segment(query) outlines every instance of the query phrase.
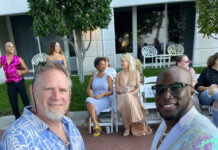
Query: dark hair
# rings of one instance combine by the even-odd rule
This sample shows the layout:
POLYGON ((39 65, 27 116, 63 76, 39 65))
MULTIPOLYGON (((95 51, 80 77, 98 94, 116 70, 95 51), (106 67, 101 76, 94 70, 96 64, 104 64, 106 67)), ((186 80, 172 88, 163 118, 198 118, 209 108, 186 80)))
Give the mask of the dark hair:
POLYGON ((60 43, 56 41, 51 41, 49 45, 49 48, 48 55, 53 55, 55 50, 55 47, 56 43, 59 43, 60 47, 60 52, 58 53, 62 54, 62 49, 60 43))
POLYGON ((217 52, 213 55, 208 57, 207 64, 208 67, 213 67, 215 64, 216 59, 218 59, 218 52, 217 52))
POLYGON ((187 55, 183 54, 181 55, 179 55, 176 59, 176 65, 177 67, 178 63, 182 61, 183 57, 186 57, 184 56, 189 57, 187 55))
POLYGON ((102 60, 106 62, 106 61, 105 57, 96 57, 94 61, 94 65, 97 70, 97 66, 99 65, 100 61, 102 61, 102 60))

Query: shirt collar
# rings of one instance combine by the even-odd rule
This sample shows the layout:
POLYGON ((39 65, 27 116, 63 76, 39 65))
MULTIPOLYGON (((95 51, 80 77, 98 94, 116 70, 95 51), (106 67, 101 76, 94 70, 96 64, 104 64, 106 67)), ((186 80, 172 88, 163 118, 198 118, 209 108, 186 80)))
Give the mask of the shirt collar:
POLYGON ((180 126, 182 127, 189 126, 192 121, 198 113, 199 112, 195 109, 194 105, 179 121, 180 126))
MULTIPOLYGON (((31 125, 33 125, 37 128, 39 129, 39 127, 44 130, 50 130, 50 127, 44 122, 35 114, 31 111, 32 107, 33 106, 26 106, 24 109, 24 111, 23 116, 29 121, 31 121, 29 122, 33 124, 31 125)), ((62 122, 64 125, 68 125, 68 122, 65 118, 65 117, 62 118, 62 122)))

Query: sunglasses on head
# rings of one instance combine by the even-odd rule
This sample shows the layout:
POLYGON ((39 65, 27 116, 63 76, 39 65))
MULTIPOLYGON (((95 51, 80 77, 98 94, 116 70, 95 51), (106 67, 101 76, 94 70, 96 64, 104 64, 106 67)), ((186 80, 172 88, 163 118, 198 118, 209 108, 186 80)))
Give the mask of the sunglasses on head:
POLYGON ((192 86, 192 85, 184 83, 172 83, 174 84, 166 85, 161 85, 159 84, 152 86, 152 90, 154 94, 154 95, 159 96, 163 96, 164 93, 166 89, 167 89, 170 94, 173 95, 178 95, 181 91, 182 88, 188 86, 192 86))

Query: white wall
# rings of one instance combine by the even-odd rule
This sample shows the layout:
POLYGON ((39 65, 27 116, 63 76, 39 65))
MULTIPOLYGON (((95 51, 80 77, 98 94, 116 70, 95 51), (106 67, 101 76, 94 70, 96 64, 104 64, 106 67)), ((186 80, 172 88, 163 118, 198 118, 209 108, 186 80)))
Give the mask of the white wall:
POLYGON ((0 16, 7 15, 18 14, 22 13, 26 13, 29 9, 28 10, 28 5, 27 0, 0 0, 0 16))
MULTIPOLYGON (((199 29, 197 23, 197 19, 196 19, 195 34, 194 39, 195 37, 194 42, 193 59, 193 66, 206 66, 207 64, 207 60, 209 56, 215 54, 213 53, 218 52, 218 40, 212 39, 214 38, 209 38, 203 37, 203 34, 199 33, 199 29)), ((218 38, 218 34, 216 37, 218 38)), ((198 14, 197 16, 196 18, 198 17, 198 14)))

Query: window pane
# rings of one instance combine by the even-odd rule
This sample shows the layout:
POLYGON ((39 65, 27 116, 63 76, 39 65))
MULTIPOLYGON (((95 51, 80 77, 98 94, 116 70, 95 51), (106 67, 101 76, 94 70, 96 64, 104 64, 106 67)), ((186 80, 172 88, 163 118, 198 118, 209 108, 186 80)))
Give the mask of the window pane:
POLYGON ((115 31, 116 49, 116 53, 124 53, 128 52, 131 53, 133 52, 132 45, 132 9, 131 7, 128 7, 124 8, 116 8, 114 9, 115 27, 115 31))
POLYGON ((138 56, 141 60, 142 59, 141 50, 143 46, 148 46, 146 45, 153 46, 158 50, 158 54, 159 54, 163 53, 164 33, 164 6, 163 4, 161 5, 157 5, 141 6, 137 8, 137 21, 138 43, 138 56))
MULTIPOLYGON (((177 44, 181 44, 184 48, 185 52, 184 53, 188 55, 190 59, 192 59, 193 51, 194 32, 195 24, 195 3, 193 2, 187 2, 185 3, 180 3, 168 4, 168 41, 167 46, 174 43, 177 44)), ((175 57, 172 58, 175 59, 175 57)))

